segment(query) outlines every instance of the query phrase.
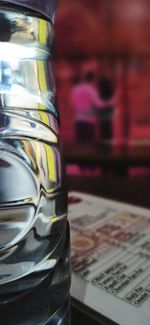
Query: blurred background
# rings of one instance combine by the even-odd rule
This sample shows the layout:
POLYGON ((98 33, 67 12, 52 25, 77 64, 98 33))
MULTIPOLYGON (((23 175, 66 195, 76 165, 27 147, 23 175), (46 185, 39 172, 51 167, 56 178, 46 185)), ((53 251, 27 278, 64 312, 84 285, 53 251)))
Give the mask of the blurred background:
POLYGON ((61 134, 65 159, 68 173, 96 173, 109 172, 102 165, 101 160, 127 157, 132 161, 128 165, 128 173, 132 175, 139 173, 149 173, 150 159, 150 4, 149 0, 78 0, 74 1, 60 0, 56 17, 55 36, 55 50, 54 63, 57 91, 57 99, 61 120, 61 134))
MULTIPOLYGON (((57 91, 57 99, 61 121, 61 136, 63 156, 65 161, 67 174, 67 183, 69 191, 79 191, 93 194, 107 198, 150 208, 149 190, 150 178, 150 0, 58 0, 59 4, 56 19, 55 33, 56 37, 54 63, 57 91)), ((72 304, 72 324, 76 324, 80 321, 84 324, 100 324, 89 319, 90 311, 82 313, 83 306, 72 304)))

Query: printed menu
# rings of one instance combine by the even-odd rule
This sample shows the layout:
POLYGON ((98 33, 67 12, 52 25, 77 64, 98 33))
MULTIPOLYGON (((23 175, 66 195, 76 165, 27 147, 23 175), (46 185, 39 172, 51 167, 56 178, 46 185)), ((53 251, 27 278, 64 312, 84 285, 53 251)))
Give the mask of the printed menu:
POLYGON ((150 323, 150 210, 85 194, 76 192, 69 192, 69 218, 71 230, 71 249, 72 271, 72 277, 71 296, 101 314, 122 325, 149 325, 150 323))

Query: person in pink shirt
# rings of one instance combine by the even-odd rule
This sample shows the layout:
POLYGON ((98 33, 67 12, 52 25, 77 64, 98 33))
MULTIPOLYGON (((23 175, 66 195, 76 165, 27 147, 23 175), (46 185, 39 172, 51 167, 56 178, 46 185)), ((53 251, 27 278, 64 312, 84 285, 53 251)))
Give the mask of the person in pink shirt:
POLYGON ((94 83, 95 79, 94 73, 91 71, 84 76, 84 80, 74 86, 73 86, 70 97, 71 104, 73 108, 74 112, 75 130, 75 138, 77 142, 83 143, 88 142, 92 142, 95 140, 96 130, 96 120, 97 118, 95 113, 95 109, 100 106, 100 101, 98 92, 94 83))

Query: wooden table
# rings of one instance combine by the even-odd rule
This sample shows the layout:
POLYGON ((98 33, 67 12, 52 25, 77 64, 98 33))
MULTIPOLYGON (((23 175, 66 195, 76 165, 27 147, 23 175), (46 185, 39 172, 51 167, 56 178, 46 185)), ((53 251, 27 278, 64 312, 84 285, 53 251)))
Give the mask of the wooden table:
POLYGON ((77 164, 83 167, 88 165, 93 166, 98 166, 102 168, 103 174, 107 174, 108 171, 111 171, 115 175, 124 176, 122 175, 127 175, 129 167, 150 167, 150 145, 144 146, 116 146, 112 146, 100 144, 90 144, 80 145, 76 143, 71 143, 73 144, 68 144, 64 145, 62 149, 64 158, 66 165, 73 164, 77 164))

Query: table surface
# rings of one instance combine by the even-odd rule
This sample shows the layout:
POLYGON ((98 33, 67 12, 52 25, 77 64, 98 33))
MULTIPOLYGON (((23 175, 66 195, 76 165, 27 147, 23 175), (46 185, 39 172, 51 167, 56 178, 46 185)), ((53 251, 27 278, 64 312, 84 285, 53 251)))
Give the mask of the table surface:
POLYGON ((100 143, 98 144, 85 144, 69 143, 71 144, 66 144, 62 147, 64 159, 67 164, 74 164, 76 163, 81 165, 92 164, 96 165, 98 164, 107 166, 112 167, 121 165, 128 166, 150 166, 150 145, 142 145, 144 146, 136 145, 132 146, 120 145, 114 145, 112 146, 100 143))
MULTIPOLYGON (((92 194, 106 198, 115 200, 136 205, 143 207, 150 208, 150 193, 149 189, 150 185, 150 177, 110 177, 82 176, 68 176, 66 179, 68 191, 78 191, 92 194)), ((102 316, 93 315, 90 311, 86 309, 75 301, 73 301, 72 306, 72 325, 78 325, 82 324, 95 325, 101 324, 102 325, 110 325, 115 324, 111 321, 102 316)))

